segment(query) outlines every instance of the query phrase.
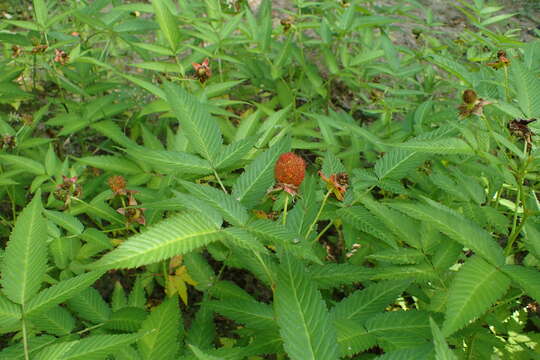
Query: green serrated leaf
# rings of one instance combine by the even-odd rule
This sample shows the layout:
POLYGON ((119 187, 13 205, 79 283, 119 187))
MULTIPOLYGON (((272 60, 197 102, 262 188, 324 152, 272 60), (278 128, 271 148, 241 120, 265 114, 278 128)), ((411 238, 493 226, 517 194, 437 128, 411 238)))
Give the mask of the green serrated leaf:
POLYGON ((441 138, 443 139, 425 140, 413 140, 402 143, 390 143, 386 145, 410 151, 420 153, 439 154, 459 154, 470 155, 474 154, 474 150, 463 140, 458 138, 441 138))
POLYGON ((194 249, 208 244, 213 241, 217 240, 221 234, 221 230, 213 224, 201 214, 180 214, 171 217, 149 228, 141 234, 134 235, 124 242, 116 249, 106 255, 91 266, 92 268, 101 269, 126 268, 139 266, 149 264, 188 252, 194 249))
POLYGON ((103 275, 103 271, 95 271, 83 274, 67 280, 64 280, 48 288, 43 290, 30 300, 25 310, 25 314, 32 315, 42 312, 53 306, 61 303, 93 284, 97 279, 103 275))
POLYGON ((105 324, 104 327, 106 329, 125 332, 135 332, 139 330, 143 322, 147 317, 148 313, 144 309, 137 307, 133 307, 127 306, 113 312, 110 317, 105 324))
POLYGON ((177 23, 175 18, 171 12, 169 5, 167 0, 152 0, 152 3, 156 18, 156 20, 169 44, 169 45, 174 54, 180 42, 180 35, 177 23))
POLYGON ((332 309, 331 314, 334 319, 344 319, 353 320, 362 323, 373 315, 383 312, 386 307, 397 299, 409 284, 409 281, 381 281, 362 290, 358 290, 346 298, 341 301, 332 309))
POLYGON ((210 114, 206 106, 199 101, 196 97, 177 85, 170 83, 165 83, 164 88, 167 100, 174 114, 180 123, 181 131, 183 131, 189 140, 196 152, 215 166, 223 141, 220 129, 216 121, 210 114))
POLYGON ((457 360, 457 358, 454 354, 450 349, 447 344, 444 336, 435 321, 430 317, 430 324, 432 332, 435 350, 436 356, 436 360, 457 360))
POLYGON ((88 287, 81 291, 76 295, 70 298, 67 302, 68 308, 78 314, 80 318, 84 319, 96 324, 106 322, 109 318, 111 314, 111 311, 108 304, 103 299, 98 291, 92 287, 88 287))
POLYGON ((47 5, 45 1, 46 0, 33 0, 35 15, 36 13, 36 19, 38 23, 42 26, 45 26, 47 22, 47 5))
POLYGON ((66 336, 71 333, 75 326, 75 319, 67 309, 61 306, 53 306, 46 311, 35 315, 31 315, 29 318, 33 326, 42 331, 59 336, 66 336))
POLYGON ((2 160, 6 163, 27 172, 37 175, 45 175, 45 170, 44 166, 40 163, 34 160, 25 157, 14 155, 4 154, 0 154, 0 160, 2 160))
POLYGON ((153 331, 140 339, 137 344, 143 359, 151 360, 156 359, 170 360, 175 359, 179 350, 179 346, 183 336, 183 327, 177 296, 166 300, 161 304, 153 309, 149 317, 142 323, 142 331, 153 331))
POLYGON ((33 359, 38 360, 102 360, 108 355, 114 353, 114 351, 121 347, 135 342, 145 334, 139 333, 138 334, 120 335, 99 335, 89 336, 82 339, 50 345, 38 353, 33 359))
POLYGON ((408 175, 424 162, 426 156, 417 152, 404 150, 393 150, 388 152, 376 162, 374 167, 375 173, 380 180, 385 179, 393 179, 400 180, 408 175))
POLYGON ((201 185, 185 181, 180 183, 194 196, 202 200, 215 209, 222 215, 224 219, 233 225, 238 226, 242 226, 246 224, 249 219, 249 216, 247 211, 242 204, 230 195, 210 186, 201 185))
POLYGON ((236 227, 229 227, 223 230, 223 231, 227 238, 237 246, 239 246, 245 249, 254 251, 259 253, 268 254, 268 251, 261 243, 257 238, 244 229, 236 227))
POLYGON ((421 221, 428 222, 432 224, 439 230, 451 238, 464 246, 472 249, 477 253, 493 264, 504 264, 504 256, 501 249, 489 233, 471 221, 449 208, 431 200, 427 200, 429 204, 397 203, 392 203, 392 207, 394 207, 406 214, 421 221))
POLYGON ((42 215, 41 193, 37 192, 32 200, 23 210, 18 217, 6 248, 2 265, 2 276, 1 283, 3 287, 3 292, 8 299, 18 304, 26 305, 31 298, 38 292, 46 272, 47 260, 47 227, 45 218, 42 215))
POLYGON ((511 66, 511 78, 517 94, 518 103, 521 109, 527 118, 533 118, 540 117, 540 79, 533 72, 528 69, 519 61, 514 61, 511 66))
POLYGON ((525 291, 527 295, 533 298, 538 302, 540 302, 540 271, 532 267, 521 266, 517 265, 505 265, 500 269, 514 281, 525 291))
POLYGON ((246 139, 242 139, 223 147, 222 151, 218 155, 216 162, 216 169, 225 169, 235 167, 237 167, 243 158, 245 156, 251 151, 256 140, 256 138, 252 137, 246 139))
POLYGON ((375 272, 374 269, 362 267, 347 263, 343 264, 334 264, 331 263, 323 265, 312 265, 309 269, 310 276, 317 284, 319 288, 326 289, 355 283, 365 281, 371 279, 375 272))
POLYGON ((202 349, 208 349, 213 348, 213 341, 215 337, 215 326, 213 316, 213 312, 206 307, 205 302, 203 302, 195 315, 190 328, 186 336, 186 343, 195 345, 202 349))
POLYGON ((100 156, 90 156, 77 159, 77 161, 86 165, 113 172, 123 174, 137 174, 142 173, 142 169, 138 167, 135 163, 127 159, 122 158, 118 156, 109 156, 104 155, 100 156))
POLYGON ((377 341, 376 337, 373 335, 368 333, 364 326, 356 321, 344 319, 344 318, 334 321, 337 333, 337 340, 339 344, 341 356, 350 356, 368 349, 376 345, 377 341))
POLYGON ((359 230, 372 235, 383 241, 389 246, 397 250, 397 242, 393 235, 388 232, 380 220, 368 212, 364 207, 358 206, 340 208, 337 212, 338 216, 342 218, 344 222, 349 223, 359 230))
POLYGON ((286 352, 292 360, 314 360, 321 359, 330 360, 339 358, 336 334, 325 304, 320 294, 306 272, 302 264, 290 255, 285 254, 279 269, 278 280, 274 297, 274 309, 286 352))
POLYGON ((0 334, 4 333, 4 329, 9 329, 19 323, 21 318, 21 311, 19 306, 7 299, 4 295, 0 294, 0 334))
POLYGON ((159 150, 153 150, 142 147, 131 146, 127 148, 126 152, 131 156, 138 160, 145 162, 152 166, 158 170, 163 170, 163 172, 180 172, 186 174, 204 175, 212 173, 212 168, 209 162, 200 158, 199 156, 183 152, 159 150))
POLYGON ((54 211, 50 210, 45 210, 44 213, 47 218, 56 224, 60 226, 68 231, 73 234, 80 235, 84 230, 84 226, 76 217, 65 212, 54 211))
POLYGON ((274 171, 275 163, 279 156, 290 148, 290 139, 285 139, 280 141, 263 153, 256 157, 254 161, 247 166, 245 171, 238 178, 233 186, 232 195, 235 199, 239 201, 249 209, 253 207, 262 200, 262 198, 268 189, 274 182, 274 171))
POLYGON ((271 306, 252 300, 228 299, 224 298, 219 301, 208 301, 206 304, 208 308, 237 322, 244 324, 249 328, 258 329, 270 329, 277 328, 271 306))
POLYGON ((415 310, 397 311, 386 312, 375 316, 366 321, 365 326, 368 333, 375 335, 379 341, 392 344, 394 346, 410 347, 426 341, 431 338, 431 330, 429 322, 429 318, 427 312, 415 310))
POLYGON ((450 287, 447 305, 445 320, 442 331, 445 336, 448 336, 467 325, 469 321, 474 319, 481 315, 506 292, 510 284, 510 279, 498 269, 487 262, 477 255, 475 255, 467 260, 457 273, 450 287), (497 283, 497 287, 492 285, 497 283))

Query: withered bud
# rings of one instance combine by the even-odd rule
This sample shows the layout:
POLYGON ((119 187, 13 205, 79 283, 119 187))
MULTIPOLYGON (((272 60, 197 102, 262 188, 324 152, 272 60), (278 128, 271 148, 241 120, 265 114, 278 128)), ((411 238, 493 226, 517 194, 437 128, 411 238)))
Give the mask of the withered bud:
POLYGON ((471 89, 468 89, 463 92, 463 101, 467 104, 474 104, 478 98, 476 93, 475 91, 471 89))
POLYGON ((12 49, 12 54, 13 58, 15 58, 19 57, 22 53, 22 49, 21 47, 17 45, 13 45, 11 49, 12 49))
POLYGON ((285 32, 287 32, 291 27, 293 23, 293 19, 290 17, 286 17, 288 18, 283 18, 280 20, 280 24, 282 25, 285 32))
POLYGON ((347 173, 343 172, 342 173, 338 173, 336 176, 336 180, 338 184, 344 186, 348 186, 349 184, 349 176, 347 173))
POLYGON ((40 44, 35 46, 34 46, 31 52, 33 53, 31 54, 36 54, 43 53, 47 50, 48 46, 49 45, 44 44, 40 44))

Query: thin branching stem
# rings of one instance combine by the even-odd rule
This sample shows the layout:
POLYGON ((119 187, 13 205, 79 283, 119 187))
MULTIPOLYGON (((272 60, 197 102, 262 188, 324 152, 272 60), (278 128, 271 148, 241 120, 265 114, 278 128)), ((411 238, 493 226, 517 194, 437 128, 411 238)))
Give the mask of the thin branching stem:
POLYGON ((333 221, 330 221, 317 236, 313 241, 314 242, 318 242, 319 240, 326 231, 331 228, 334 223, 333 221))
POLYGON ((331 190, 328 190, 324 197, 320 207, 317 214, 315 218, 309 227, 307 232, 306 233, 305 238, 307 239, 319 219, 320 216, 322 212, 329 197, 332 192, 331 190))

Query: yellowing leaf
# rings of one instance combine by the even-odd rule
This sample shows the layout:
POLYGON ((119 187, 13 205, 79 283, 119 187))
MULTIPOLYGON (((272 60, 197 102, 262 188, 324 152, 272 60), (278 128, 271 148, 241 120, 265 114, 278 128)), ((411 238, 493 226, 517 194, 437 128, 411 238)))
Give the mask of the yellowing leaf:
POLYGON ((193 286, 197 285, 197 282, 193 280, 189 274, 188 274, 186 266, 179 266, 176 270, 174 275, 169 275, 168 278, 166 292, 169 297, 171 297, 178 292, 178 294, 186 306, 187 304, 188 306, 187 287, 186 283, 193 286))

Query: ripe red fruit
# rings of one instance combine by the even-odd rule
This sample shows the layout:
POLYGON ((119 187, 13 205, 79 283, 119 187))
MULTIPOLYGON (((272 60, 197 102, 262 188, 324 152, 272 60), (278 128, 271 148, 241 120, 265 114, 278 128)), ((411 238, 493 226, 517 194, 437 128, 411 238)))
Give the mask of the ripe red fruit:
POLYGON ((282 184, 291 185, 294 187, 298 187, 302 182, 304 178, 306 165, 304 160, 299 156, 292 152, 288 152, 281 155, 278 159, 275 166, 275 178, 278 183, 282 184))

